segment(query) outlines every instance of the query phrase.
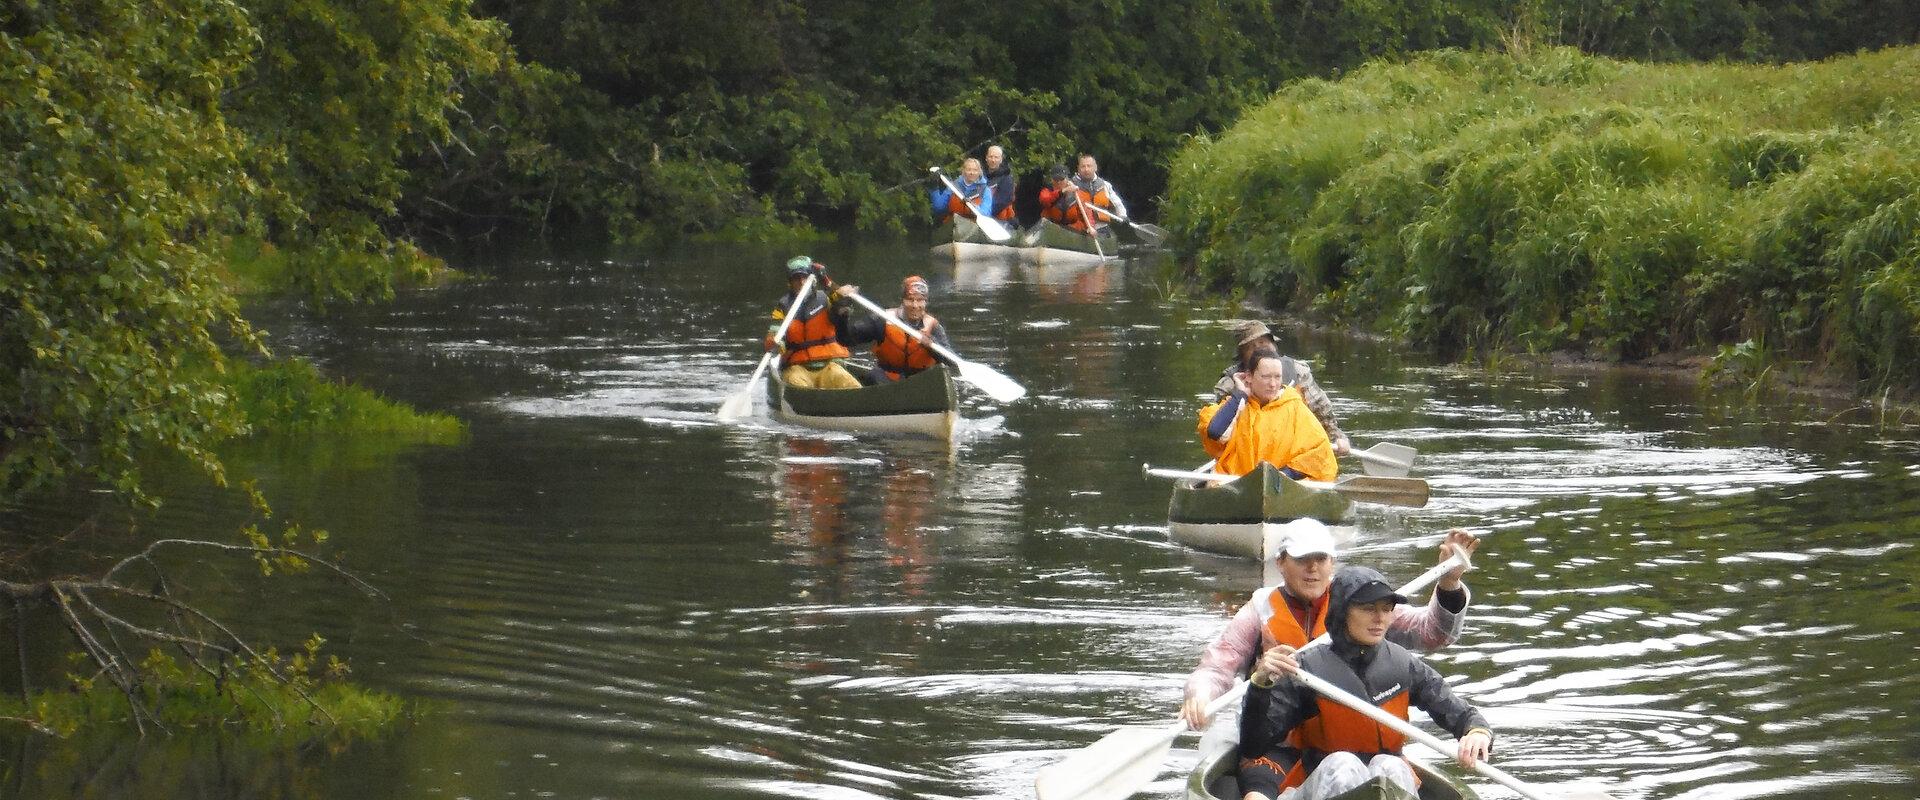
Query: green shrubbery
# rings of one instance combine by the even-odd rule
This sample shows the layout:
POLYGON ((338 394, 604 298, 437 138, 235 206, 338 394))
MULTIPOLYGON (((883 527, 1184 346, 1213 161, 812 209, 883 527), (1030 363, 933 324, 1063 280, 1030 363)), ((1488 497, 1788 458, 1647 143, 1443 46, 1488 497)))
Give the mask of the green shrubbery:
POLYGON ((1197 139, 1176 158, 1165 216, 1196 276, 1216 286, 1251 285, 1276 300, 1307 305, 1447 349, 1502 345, 1536 352, 1575 347, 1621 359, 1763 339, 1773 351, 1873 385, 1920 386, 1920 199, 1920 49, 1907 48, 1789 67, 1636 65, 1547 48, 1523 57, 1446 51, 1364 68, 1337 82, 1310 80, 1291 85, 1219 137, 1197 139))
POLYGON ((369 390, 346 383, 329 381, 311 364, 301 359, 279 360, 260 367, 237 365, 230 380, 235 392, 235 404, 254 429, 275 434, 300 434, 322 432, 346 435, 380 435, 421 443, 450 444, 459 442, 467 433, 464 424, 454 417, 436 412, 422 412, 386 399, 369 390))
POLYGON ((390 694, 359 688, 346 681, 348 666, 336 657, 321 655, 321 637, 314 636, 289 657, 268 649, 253 659, 209 665, 182 661, 158 650, 151 651, 141 664, 142 681, 132 693, 142 705, 136 713, 126 691, 106 678, 69 675, 66 688, 36 691, 27 698, 0 697, 0 715, 63 738, 103 723, 128 723, 138 714, 170 729, 231 728, 297 740, 373 735, 392 724, 407 710, 404 702, 390 694))

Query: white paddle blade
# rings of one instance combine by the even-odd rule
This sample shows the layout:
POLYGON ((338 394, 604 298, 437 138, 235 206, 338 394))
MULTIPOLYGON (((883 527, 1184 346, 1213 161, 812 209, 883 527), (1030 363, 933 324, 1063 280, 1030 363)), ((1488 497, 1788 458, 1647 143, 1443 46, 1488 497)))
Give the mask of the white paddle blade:
POLYGON ((962 361, 958 363, 960 379, 967 381, 998 402, 1012 402, 1025 396, 1027 390, 1012 379, 988 366, 976 362, 962 361))
POLYGON ((1368 476, 1401 478, 1407 476, 1417 452, 1414 448, 1392 443, 1381 442, 1365 450, 1352 451, 1353 455, 1361 460, 1363 469, 1368 476))
POLYGON ((750 386, 727 398, 720 407, 717 413, 718 419, 724 422, 732 422, 751 416, 753 409, 751 390, 750 386))
POLYGON ((1126 800, 1162 771, 1164 761, 1178 732, 1176 728, 1169 726, 1119 728, 1091 745, 1038 772, 1035 784, 1037 800, 1126 800))
POLYGON ((985 235, 996 243, 1005 243, 1011 239, 1011 233, 998 219, 977 213, 975 221, 985 235))

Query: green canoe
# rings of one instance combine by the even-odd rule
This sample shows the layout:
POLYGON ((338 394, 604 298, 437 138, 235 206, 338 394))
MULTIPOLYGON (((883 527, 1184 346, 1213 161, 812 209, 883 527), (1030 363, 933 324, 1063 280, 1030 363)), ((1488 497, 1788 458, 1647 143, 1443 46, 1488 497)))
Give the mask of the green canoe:
MULTIPOLYGON (((937 365, 897 382, 873 384, 860 389, 829 390, 789 388, 780 378, 780 370, 771 370, 767 381, 768 403, 774 417, 783 421, 828 430, 918 435, 944 440, 951 439, 957 416, 957 396, 949 370, 937 365)), ((849 371, 866 381, 866 368, 848 363, 849 371)))
POLYGON ((1119 244, 1111 226, 1098 226, 1099 239, 1096 246, 1095 238, 1043 219, 1023 234, 1022 240, 1029 258, 1039 264, 1098 264, 1118 256, 1119 244))
MULTIPOLYGON (((1020 250, 1010 244, 995 244, 972 219, 952 214, 949 219, 936 228, 932 235, 931 256, 956 263, 977 260, 1013 260, 1018 258, 1020 250)), ((1016 230, 1013 241, 1017 242, 1019 234, 1016 230)))
MULTIPOLYGON (((1420 761, 1411 762, 1420 780, 1420 790, 1417 797, 1383 778, 1376 778, 1368 783, 1340 795, 1333 800, 1478 800, 1478 796, 1466 785, 1420 761)), ((1243 797, 1236 775, 1238 757, 1234 747, 1218 748, 1203 757, 1189 777, 1186 789, 1186 800, 1239 800, 1243 797)))
POLYGON ((1331 523, 1340 521, 1352 506, 1345 494, 1327 489, 1310 489, 1287 477, 1272 465, 1262 462, 1256 470, 1222 485, 1185 481, 1175 485, 1168 512, 1171 539, 1196 549, 1259 560, 1263 558, 1264 525, 1308 517, 1331 523))

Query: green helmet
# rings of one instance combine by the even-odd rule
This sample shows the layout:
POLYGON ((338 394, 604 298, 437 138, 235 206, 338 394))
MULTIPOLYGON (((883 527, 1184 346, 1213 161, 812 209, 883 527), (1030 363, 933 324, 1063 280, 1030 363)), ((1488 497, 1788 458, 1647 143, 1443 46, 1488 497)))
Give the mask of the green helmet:
POLYGON ((813 260, 808 256, 804 255, 800 255, 789 259, 786 263, 786 268, 789 276, 800 275, 804 274, 812 269, 813 260))

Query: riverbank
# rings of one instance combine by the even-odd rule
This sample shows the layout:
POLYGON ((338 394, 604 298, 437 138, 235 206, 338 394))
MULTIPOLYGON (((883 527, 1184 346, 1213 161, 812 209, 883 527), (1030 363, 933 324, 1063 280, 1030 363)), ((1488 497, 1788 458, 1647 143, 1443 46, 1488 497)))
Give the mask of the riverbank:
POLYGON ((1336 82, 1309 80, 1292 84, 1218 137, 1198 137, 1178 156, 1164 216, 1189 275, 1205 287, 1241 289, 1277 307, 1310 312, 1455 355, 1497 353, 1627 364, 1671 354, 1707 356, 1707 368, 1735 380, 1780 377, 1809 385, 1840 384, 1855 396, 1910 392, 1920 384, 1920 329, 1920 122, 1910 111, 1920 99, 1920 49, 1904 48, 1784 67, 1632 64, 1551 48, 1517 56, 1446 51, 1365 67, 1336 82))

